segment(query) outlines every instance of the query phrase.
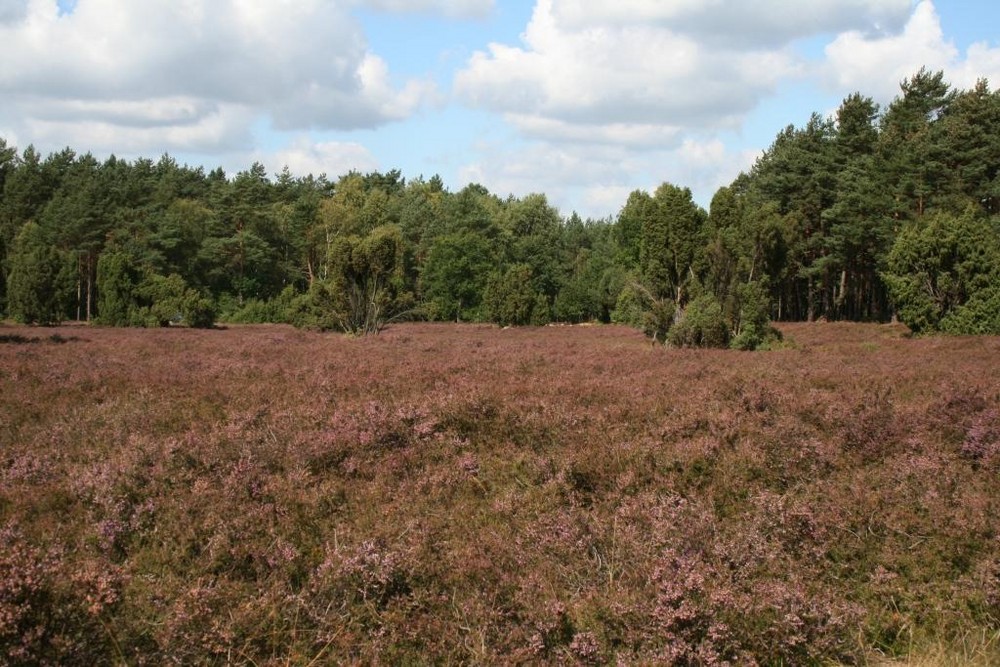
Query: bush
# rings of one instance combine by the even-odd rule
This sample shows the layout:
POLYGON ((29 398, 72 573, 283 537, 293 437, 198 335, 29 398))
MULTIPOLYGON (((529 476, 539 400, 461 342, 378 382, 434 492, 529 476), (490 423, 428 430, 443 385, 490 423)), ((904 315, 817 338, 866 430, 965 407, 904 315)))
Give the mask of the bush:
POLYGON ((639 286, 634 283, 629 283, 620 291, 614 307, 611 313, 611 322, 618 324, 622 324, 639 328, 643 327, 644 323, 645 303, 643 292, 639 286))
POLYGON ((671 344, 678 347, 726 347, 729 342, 729 330, 719 302, 711 294, 704 294, 692 300, 683 311, 680 320, 670 328, 668 339, 671 344))
POLYGON ((759 283, 753 282, 738 286, 735 291, 735 299, 733 337, 730 343, 730 348, 742 350, 752 350, 767 346, 781 339, 781 333, 769 324, 770 302, 763 287, 759 283))
POLYGON ((537 326, 542 326, 551 322, 551 309, 547 298, 543 294, 538 293, 535 298, 531 313, 530 324, 537 326))
POLYGON ((968 301, 947 314, 940 322, 940 330, 945 333, 959 335, 963 334, 982 335, 1000 335, 1000 284, 977 292, 970 297, 968 301))
POLYGON ((112 326, 156 327, 182 323, 195 328, 209 328, 214 325, 217 314, 215 303, 197 290, 190 288, 182 277, 175 273, 165 276, 144 265, 135 248, 113 245, 100 257, 97 267, 98 308, 100 323, 112 326))
POLYGON ((1000 333, 1000 229, 996 220, 983 217, 972 210, 960 216, 940 213, 913 222, 900 233, 886 259, 886 270, 882 273, 900 320, 915 333, 931 333, 940 331, 955 334, 1000 333))
POLYGON ((612 313, 612 321, 640 328, 656 342, 666 342, 668 333, 674 323, 676 311, 674 302, 666 298, 657 298, 642 283, 634 282, 625 287, 620 293, 615 309, 612 313))
POLYGON ((176 274, 165 276, 149 273, 135 291, 135 301, 129 318, 132 324, 151 327, 182 323, 195 328, 209 328, 214 325, 216 313, 213 303, 196 290, 188 288, 183 278, 176 274))
POLYGON ((292 286, 288 286, 276 297, 268 300, 256 299, 248 299, 242 306, 232 305, 231 311, 226 314, 224 319, 229 322, 246 324, 263 323, 291 323, 290 313, 293 302, 300 296, 292 286))
POLYGON ((484 299, 489 320, 501 326, 524 325, 531 323, 539 298, 531 286, 532 272, 531 267, 522 264, 513 266, 504 272, 492 274, 487 284, 484 299))
POLYGON ((324 331, 332 330, 337 328, 337 320, 336 313, 337 303, 330 286, 326 282, 315 281, 306 293, 295 296, 291 299, 285 313, 288 323, 298 328, 310 329, 324 331))
POLYGON ((185 296, 182 302, 182 315, 184 323, 193 328, 210 328, 214 326, 217 313, 215 306, 211 299, 204 296, 194 290, 190 289, 186 291, 185 296))

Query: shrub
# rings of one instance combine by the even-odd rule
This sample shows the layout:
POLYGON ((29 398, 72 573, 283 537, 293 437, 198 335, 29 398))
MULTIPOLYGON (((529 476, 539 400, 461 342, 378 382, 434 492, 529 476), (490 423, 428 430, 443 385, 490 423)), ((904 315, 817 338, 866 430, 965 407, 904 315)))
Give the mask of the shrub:
POLYGON ((970 210, 959 216, 942 212, 913 221, 900 232, 886 259, 886 268, 882 274, 901 321, 916 333, 943 331, 954 334, 1000 333, 1000 223, 970 210))
POLYGON ((135 301, 130 312, 130 319, 132 323, 148 327, 167 326, 173 323, 182 323, 195 328, 209 328, 215 324, 215 309, 211 300, 203 296, 196 290, 188 288, 183 278, 176 274, 165 276, 153 273, 147 275, 134 291, 135 301))
POLYGON ((611 322, 618 324, 622 324, 642 329, 644 322, 645 301, 642 289, 631 281, 623 287, 619 294, 611 314, 611 322))
POLYGON ((15 526, 7 525, 0 533, 0 619, 0 651, 11 664, 97 664, 108 660, 114 653, 113 640, 102 626, 102 621, 120 602, 122 582, 117 568, 106 563, 97 566, 78 563, 70 565, 58 550, 45 550, 32 546, 15 526))
POLYGON ((762 285, 756 282, 740 284, 735 291, 735 304, 732 328, 733 336, 730 342, 730 348, 742 350, 753 350, 770 345, 782 339, 781 333, 770 324, 770 301, 762 285))
POLYGON ((532 271, 530 265, 514 265, 502 273, 495 273, 488 280, 485 291, 484 300, 488 319, 501 326, 513 326, 530 324, 538 302, 537 296, 532 286, 532 271))
POLYGON ((338 307, 332 286, 326 282, 316 281, 311 286, 309 290, 303 294, 295 296, 291 299, 285 313, 288 322, 295 327, 323 331, 332 330, 338 328, 338 319, 336 313, 338 307))
POLYGON ((670 298, 657 297, 641 283, 633 281, 624 288, 619 295, 616 307, 612 315, 612 321, 640 328, 655 342, 666 342, 668 333, 675 321, 676 306, 670 298))
POLYGON ((719 303, 712 294, 703 294, 692 300, 683 310, 680 319, 669 331, 669 340, 672 345, 679 347, 724 347, 728 345, 729 339, 729 330, 719 303))
POLYGON ((942 318, 940 324, 940 330, 945 333, 959 335, 1000 335, 1000 284, 974 293, 968 301, 957 307, 942 318))
POLYGON ((316 335, 281 326, 234 328, 228 331, 89 329, 67 345, 27 345, 29 334, 0 345, 0 513, 0 660, 16 664, 424 664, 857 664, 903 654, 921 643, 995 635, 1000 596, 1000 514, 993 512, 1000 489, 1000 399, 994 378, 999 341, 988 338, 913 339, 895 327, 842 323, 781 325, 800 345, 791 354, 652 353, 639 332, 620 326, 517 329, 500 333, 490 326, 408 323, 368 339, 316 335))

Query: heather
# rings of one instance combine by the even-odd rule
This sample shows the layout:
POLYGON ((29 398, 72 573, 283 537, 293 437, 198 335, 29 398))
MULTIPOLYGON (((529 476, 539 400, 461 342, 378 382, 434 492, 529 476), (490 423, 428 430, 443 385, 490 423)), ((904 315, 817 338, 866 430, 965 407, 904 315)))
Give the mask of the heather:
POLYGON ((352 338, 277 325, 233 326, 225 330, 0 327, 0 653, 12 664, 427 664, 850 664, 959 651, 977 636, 982 665, 999 655, 993 646, 1000 627, 1000 338, 990 337, 910 338, 900 325, 782 324, 783 345, 771 352, 663 348, 624 326, 582 326, 502 329, 484 325, 396 324, 374 337, 352 338))

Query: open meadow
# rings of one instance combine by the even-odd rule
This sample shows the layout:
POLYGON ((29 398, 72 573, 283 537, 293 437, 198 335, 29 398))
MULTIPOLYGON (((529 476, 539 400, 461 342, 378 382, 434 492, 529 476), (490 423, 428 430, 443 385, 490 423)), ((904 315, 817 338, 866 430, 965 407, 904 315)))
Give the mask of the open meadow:
POLYGON ((860 663, 938 650, 987 665, 1000 651, 1000 337, 908 338, 900 326, 825 323, 782 325, 785 348, 756 353, 653 348, 640 332, 612 326, 505 329, 477 325, 404 324, 369 339, 305 332, 282 326, 244 326, 221 330, 0 327, 0 653, 12 664, 257 664, 375 663, 760 664, 860 663))

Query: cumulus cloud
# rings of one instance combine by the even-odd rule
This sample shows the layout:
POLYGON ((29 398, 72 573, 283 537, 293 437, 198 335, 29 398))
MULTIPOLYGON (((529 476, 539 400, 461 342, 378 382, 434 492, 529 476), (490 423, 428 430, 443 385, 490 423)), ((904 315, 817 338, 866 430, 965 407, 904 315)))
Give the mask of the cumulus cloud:
MULTIPOLYGON (((183 151, 206 154, 213 154, 242 150, 253 143, 251 128, 255 116, 247 108, 238 105, 220 104, 183 122, 163 122, 157 125, 151 116, 140 119, 130 115, 127 105, 109 112, 90 115, 89 110, 78 116, 67 110, 46 108, 42 113, 23 119, 20 123, 21 130, 35 145, 54 147, 65 146, 105 154, 147 156, 151 153, 183 151)), ((80 103, 84 106, 105 107, 100 103, 80 103)))
POLYGON ((22 20, 25 16, 27 12, 27 0, 0 0, 0 24, 13 23, 22 20))
POLYGON ((77 0, 71 12, 62 12, 54 0, 0 0, 0 93, 6 102, 0 113, 0 124, 24 123, 71 130, 74 120, 80 131, 67 134, 62 142, 103 135, 106 128, 120 127, 127 140, 141 140, 132 130, 146 129, 145 143, 152 148, 178 148, 177 141, 190 142, 199 134, 216 136, 215 144, 224 143, 220 134, 237 137, 239 130, 220 133, 215 126, 220 118, 236 121, 265 116, 279 128, 359 129, 406 118, 422 105, 434 86, 415 80, 396 86, 383 59, 368 51, 362 30, 347 4, 316 0, 242 2, 235 0, 77 0))
POLYGON ((277 172, 287 166, 292 175, 302 177, 312 175, 327 174, 331 179, 351 171, 369 172, 378 169, 378 163, 372 154, 363 145, 352 142, 313 142, 309 137, 298 137, 287 147, 267 156, 263 156, 262 160, 272 171, 277 172))
MULTIPOLYGON (((470 58, 454 80, 454 94, 469 105, 501 114, 520 140, 514 147, 490 147, 462 173, 498 192, 519 194, 544 190, 559 205, 575 200, 594 213, 637 183, 651 189, 664 180, 690 187, 705 205, 715 190, 752 165, 762 147, 734 148, 724 143, 742 135, 745 120, 769 99, 793 87, 820 88, 843 96, 857 90, 886 102, 898 93, 900 81, 913 75, 921 66, 942 70, 954 86, 971 87, 983 75, 1000 83, 1000 49, 985 43, 972 44, 963 55, 944 35, 932 0, 812 0, 791 6, 784 0, 619 0, 600 4, 583 0, 539 0, 518 43, 493 43, 470 58), (802 39, 828 43, 821 57, 802 48, 802 39)), ((779 123, 797 122, 786 116, 779 123)))
POLYGON ((527 136, 546 136, 551 140, 644 143, 652 147, 670 146, 685 129, 732 129, 784 80, 804 74, 805 63, 790 46, 793 39, 854 27, 869 35, 900 28, 908 15, 910 0, 815 0, 790 12, 786 2, 767 0, 751 4, 737 0, 679 0, 675 2, 636 0, 594 4, 580 0, 538 0, 521 45, 495 44, 475 54, 455 78, 455 91, 466 103, 507 114, 507 118, 527 136))
POLYGON ((566 216, 574 210, 584 217, 603 218, 616 215, 630 192, 638 188, 652 191, 664 181, 691 188, 697 201, 707 207, 712 195, 720 186, 730 183, 741 171, 750 168, 760 151, 729 150, 721 140, 685 138, 675 146, 638 151, 628 146, 533 142, 526 145, 491 144, 480 146, 478 159, 465 165, 459 172, 460 182, 478 182, 499 195, 512 194, 519 197, 542 191, 566 216))
MULTIPOLYGON (((512 194, 518 197, 533 193, 545 193, 554 205, 564 208, 575 199, 574 193, 584 185, 594 183, 614 184, 627 183, 633 174, 628 151, 612 146, 585 149, 581 146, 573 144, 553 146, 537 142, 526 144, 508 144, 504 142, 478 145, 478 158, 461 168, 458 173, 459 181, 479 183, 500 196, 512 194)), ((582 214, 592 211, 578 211, 582 214)))
POLYGON ((676 0, 669 2, 658 0, 621 0, 617 2, 596 4, 585 0, 560 0, 554 7, 554 12, 561 22, 577 29, 601 25, 651 24, 696 37, 703 42, 730 47, 779 47, 793 40, 821 33, 833 33, 863 27, 866 31, 891 32, 900 30, 911 10, 911 0, 804 0, 792 6, 785 0, 758 0, 752 3, 741 0, 676 0))
MULTIPOLYGON (((833 72, 843 63, 845 80, 885 70, 887 43, 915 58, 951 58, 926 14, 934 12, 929 0, 915 7, 910 0, 812 0, 791 6, 784 0, 622 0, 601 4, 579 0, 538 0, 519 43, 493 43, 473 55, 453 80, 456 97, 471 106, 499 113, 531 148, 482 158, 465 171, 501 192, 575 192, 596 207, 630 183, 646 183, 650 188, 665 180, 692 187, 701 202, 753 163, 759 150, 729 149, 719 137, 739 135, 747 117, 790 82, 805 81, 823 67, 799 48, 801 41, 839 34, 827 52, 833 72), (930 47, 914 51, 914 34, 921 34, 930 47), (596 174, 592 163, 608 160, 614 166, 596 174), (880 45, 865 52, 865 45, 880 45)), ((891 76, 894 84, 920 67, 907 64, 891 76)), ((981 47, 975 57, 989 63, 995 54, 981 47)))
POLYGON ((905 27, 912 9, 910 0, 813 0, 797 4, 792 11, 785 0, 763 0, 751 3, 740 0, 620 0, 610 3, 594 3, 581 0, 539 0, 519 45, 491 43, 488 49, 475 53, 455 79, 455 92, 470 105, 507 114, 507 119, 528 137, 546 137, 552 141, 589 141, 646 145, 652 148, 674 147, 686 130, 713 131, 737 129, 749 113, 786 81, 807 75, 810 63, 794 49, 795 40, 848 31, 861 40, 891 38, 905 27))
POLYGON ((493 0, 364 0, 363 4, 377 10, 398 13, 440 14, 451 18, 482 18, 488 15, 492 11, 494 4, 493 0))
POLYGON ((960 88, 971 88, 977 79, 985 77, 996 83, 1000 83, 1000 49, 981 43, 971 45, 964 57, 952 42, 945 38, 937 12, 931 0, 924 0, 917 5, 901 33, 894 35, 870 36, 857 31, 844 32, 826 47, 828 62, 827 76, 841 90, 859 90, 886 102, 899 94, 899 84, 925 66, 932 71, 943 70, 947 81, 960 88), (872 67, 872 63, 878 63, 878 67, 872 67))

